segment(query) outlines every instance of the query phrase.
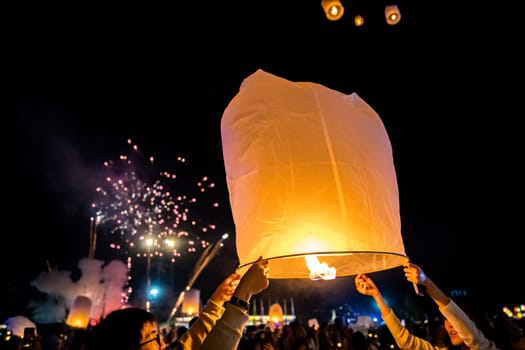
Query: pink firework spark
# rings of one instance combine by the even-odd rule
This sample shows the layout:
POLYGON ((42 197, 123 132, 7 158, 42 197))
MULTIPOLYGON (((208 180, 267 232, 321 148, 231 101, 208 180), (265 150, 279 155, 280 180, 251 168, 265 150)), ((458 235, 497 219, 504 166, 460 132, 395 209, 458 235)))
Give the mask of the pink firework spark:
MULTIPOLYGON (((206 175, 191 183, 173 171, 159 170, 154 157, 146 157, 140 152, 138 147, 128 140, 131 150, 130 154, 120 156, 117 161, 105 161, 104 166, 106 179, 103 185, 96 188, 96 200, 91 204, 95 212, 97 230, 102 233, 106 232, 110 238, 109 246, 130 258, 139 257, 159 257, 174 262, 183 255, 196 253, 206 248, 215 237, 216 224, 204 219, 216 217, 212 211, 219 207, 219 202, 213 199, 215 185, 206 175)), ((178 157, 176 164, 181 167, 187 163, 185 157, 178 157)))

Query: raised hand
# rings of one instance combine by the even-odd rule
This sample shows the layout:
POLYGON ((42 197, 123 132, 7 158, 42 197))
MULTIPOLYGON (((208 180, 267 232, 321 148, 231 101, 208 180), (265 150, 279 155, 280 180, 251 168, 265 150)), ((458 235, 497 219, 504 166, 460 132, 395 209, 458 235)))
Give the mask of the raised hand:
POLYGON ((251 265, 247 272, 241 278, 234 294, 236 296, 244 300, 248 300, 252 295, 260 292, 267 288, 269 284, 268 275, 269 277, 269 265, 268 261, 259 256, 259 259, 251 265))
POLYGON ((224 279, 217 287, 212 295, 210 299, 216 303, 221 305, 230 300, 232 295, 234 294, 236 288, 239 283, 241 276, 234 272, 224 279))
POLYGON ((359 293, 373 297, 376 297, 379 293, 379 291, 373 280, 368 277, 367 275, 363 274, 358 274, 355 278, 354 282, 355 282, 356 289, 359 293))
POLYGON ((425 282, 427 282, 427 278, 425 274, 421 268, 417 265, 413 263, 407 263, 409 264, 404 267, 404 273, 407 280, 412 283, 417 285, 418 284, 425 285, 425 282))

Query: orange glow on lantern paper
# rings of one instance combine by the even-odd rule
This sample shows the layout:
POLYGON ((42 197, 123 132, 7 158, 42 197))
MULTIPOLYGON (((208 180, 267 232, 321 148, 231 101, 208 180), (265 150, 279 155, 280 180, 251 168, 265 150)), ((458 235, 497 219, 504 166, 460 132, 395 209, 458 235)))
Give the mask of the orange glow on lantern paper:
POLYGON ((270 321, 276 324, 282 324, 284 319, 284 314, 282 308, 279 303, 275 303, 270 306, 268 317, 269 316, 270 321))
POLYGON ((200 290, 196 289, 190 289, 185 292, 182 307, 182 313, 189 316, 193 316, 198 314, 200 310, 200 290))
POLYGON ((238 93, 230 102, 223 114, 221 125, 222 146, 231 207, 236 229, 236 246, 241 269, 261 256, 269 260, 270 278, 310 278, 310 272, 305 261, 305 255, 315 255, 321 263, 336 269, 337 277, 378 271, 400 266, 408 261, 402 241, 397 182, 390 141, 379 115, 355 93, 347 95, 312 82, 292 82, 258 69, 243 81, 238 93))
POLYGON ((66 324, 71 327, 83 329, 88 327, 91 315, 92 306, 92 302, 90 298, 85 296, 77 296, 74 301, 68 315, 66 320, 66 324))

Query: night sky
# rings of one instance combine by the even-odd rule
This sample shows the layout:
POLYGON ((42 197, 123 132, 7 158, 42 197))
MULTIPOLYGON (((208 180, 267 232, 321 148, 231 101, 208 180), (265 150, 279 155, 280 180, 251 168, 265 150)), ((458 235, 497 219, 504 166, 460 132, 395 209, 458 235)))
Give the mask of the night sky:
MULTIPOLYGON (((133 4, 37 5, 0 11, 1 49, 0 102, 4 119, 4 171, 8 198, 4 198, 5 226, 2 238, 2 316, 10 316, 24 300, 28 283, 49 265, 66 270, 74 269, 79 259, 88 255, 91 209, 103 162, 128 151, 127 138, 158 159, 164 169, 172 166, 179 155, 185 156, 194 178, 205 175, 213 179, 222 205, 217 217, 217 230, 207 238, 214 243, 223 232, 235 233, 229 208, 220 139, 220 122, 223 112, 244 79, 259 68, 289 80, 315 82, 347 94, 355 92, 378 112, 390 137, 399 186, 402 230, 407 255, 445 290, 464 289, 496 305, 523 303, 523 230, 524 166, 521 113, 523 60, 518 31, 519 10, 514 2, 483 6, 471 1, 416 2, 398 1, 403 20, 394 28, 383 23, 383 1, 342 1, 348 10, 340 21, 330 22, 325 18, 318 0, 292 0, 279 2, 251 1, 248 13, 241 17, 240 2, 218 2, 195 9, 188 1, 173 5, 133 4), (363 28, 353 27, 352 18, 359 7, 369 20, 363 28)), ((293 282, 272 281, 265 297, 303 297, 307 294, 325 302, 357 298, 351 278, 333 282, 337 288, 293 282)), ((237 266, 233 236, 195 283, 206 299, 217 284, 237 266)), ((181 260, 175 267, 175 288, 184 286, 197 257, 196 253, 181 260)), ((407 286, 401 271, 390 271, 391 278, 379 276, 380 286, 392 291, 407 286)), ((101 246, 109 238, 100 236, 101 246)))

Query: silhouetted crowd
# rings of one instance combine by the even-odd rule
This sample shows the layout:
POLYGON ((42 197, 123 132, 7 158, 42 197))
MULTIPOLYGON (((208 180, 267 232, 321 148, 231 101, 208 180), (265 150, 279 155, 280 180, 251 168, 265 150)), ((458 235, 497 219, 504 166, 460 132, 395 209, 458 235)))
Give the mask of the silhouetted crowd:
POLYGON ((24 321, 9 319, 0 329, 0 350, 213 350, 415 350, 468 350, 525 350, 524 318, 512 318, 503 312, 491 313, 465 299, 449 297, 441 291, 419 266, 411 263, 404 267, 405 278, 417 289, 421 288, 437 307, 434 317, 419 322, 399 319, 371 278, 364 274, 358 274, 354 280, 357 292, 374 299, 381 313, 382 322, 365 328, 346 323, 340 318, 334 317, 328 321, 310 324, 298 318, 288 323, 278 324, 271 322, 257 326, 249 325, 249 311, 251 297, 266 289, 269 284, 269 270, 267 261, 260 258, 241 276, 233 272, 219 284, 209 300, 196 317, 186 326, 171 325, 162 329, 156 316, 149 311, 136 307, 128 307, 112 311, 98 323, 85 329, 63 328, 50 332, 24 321))

